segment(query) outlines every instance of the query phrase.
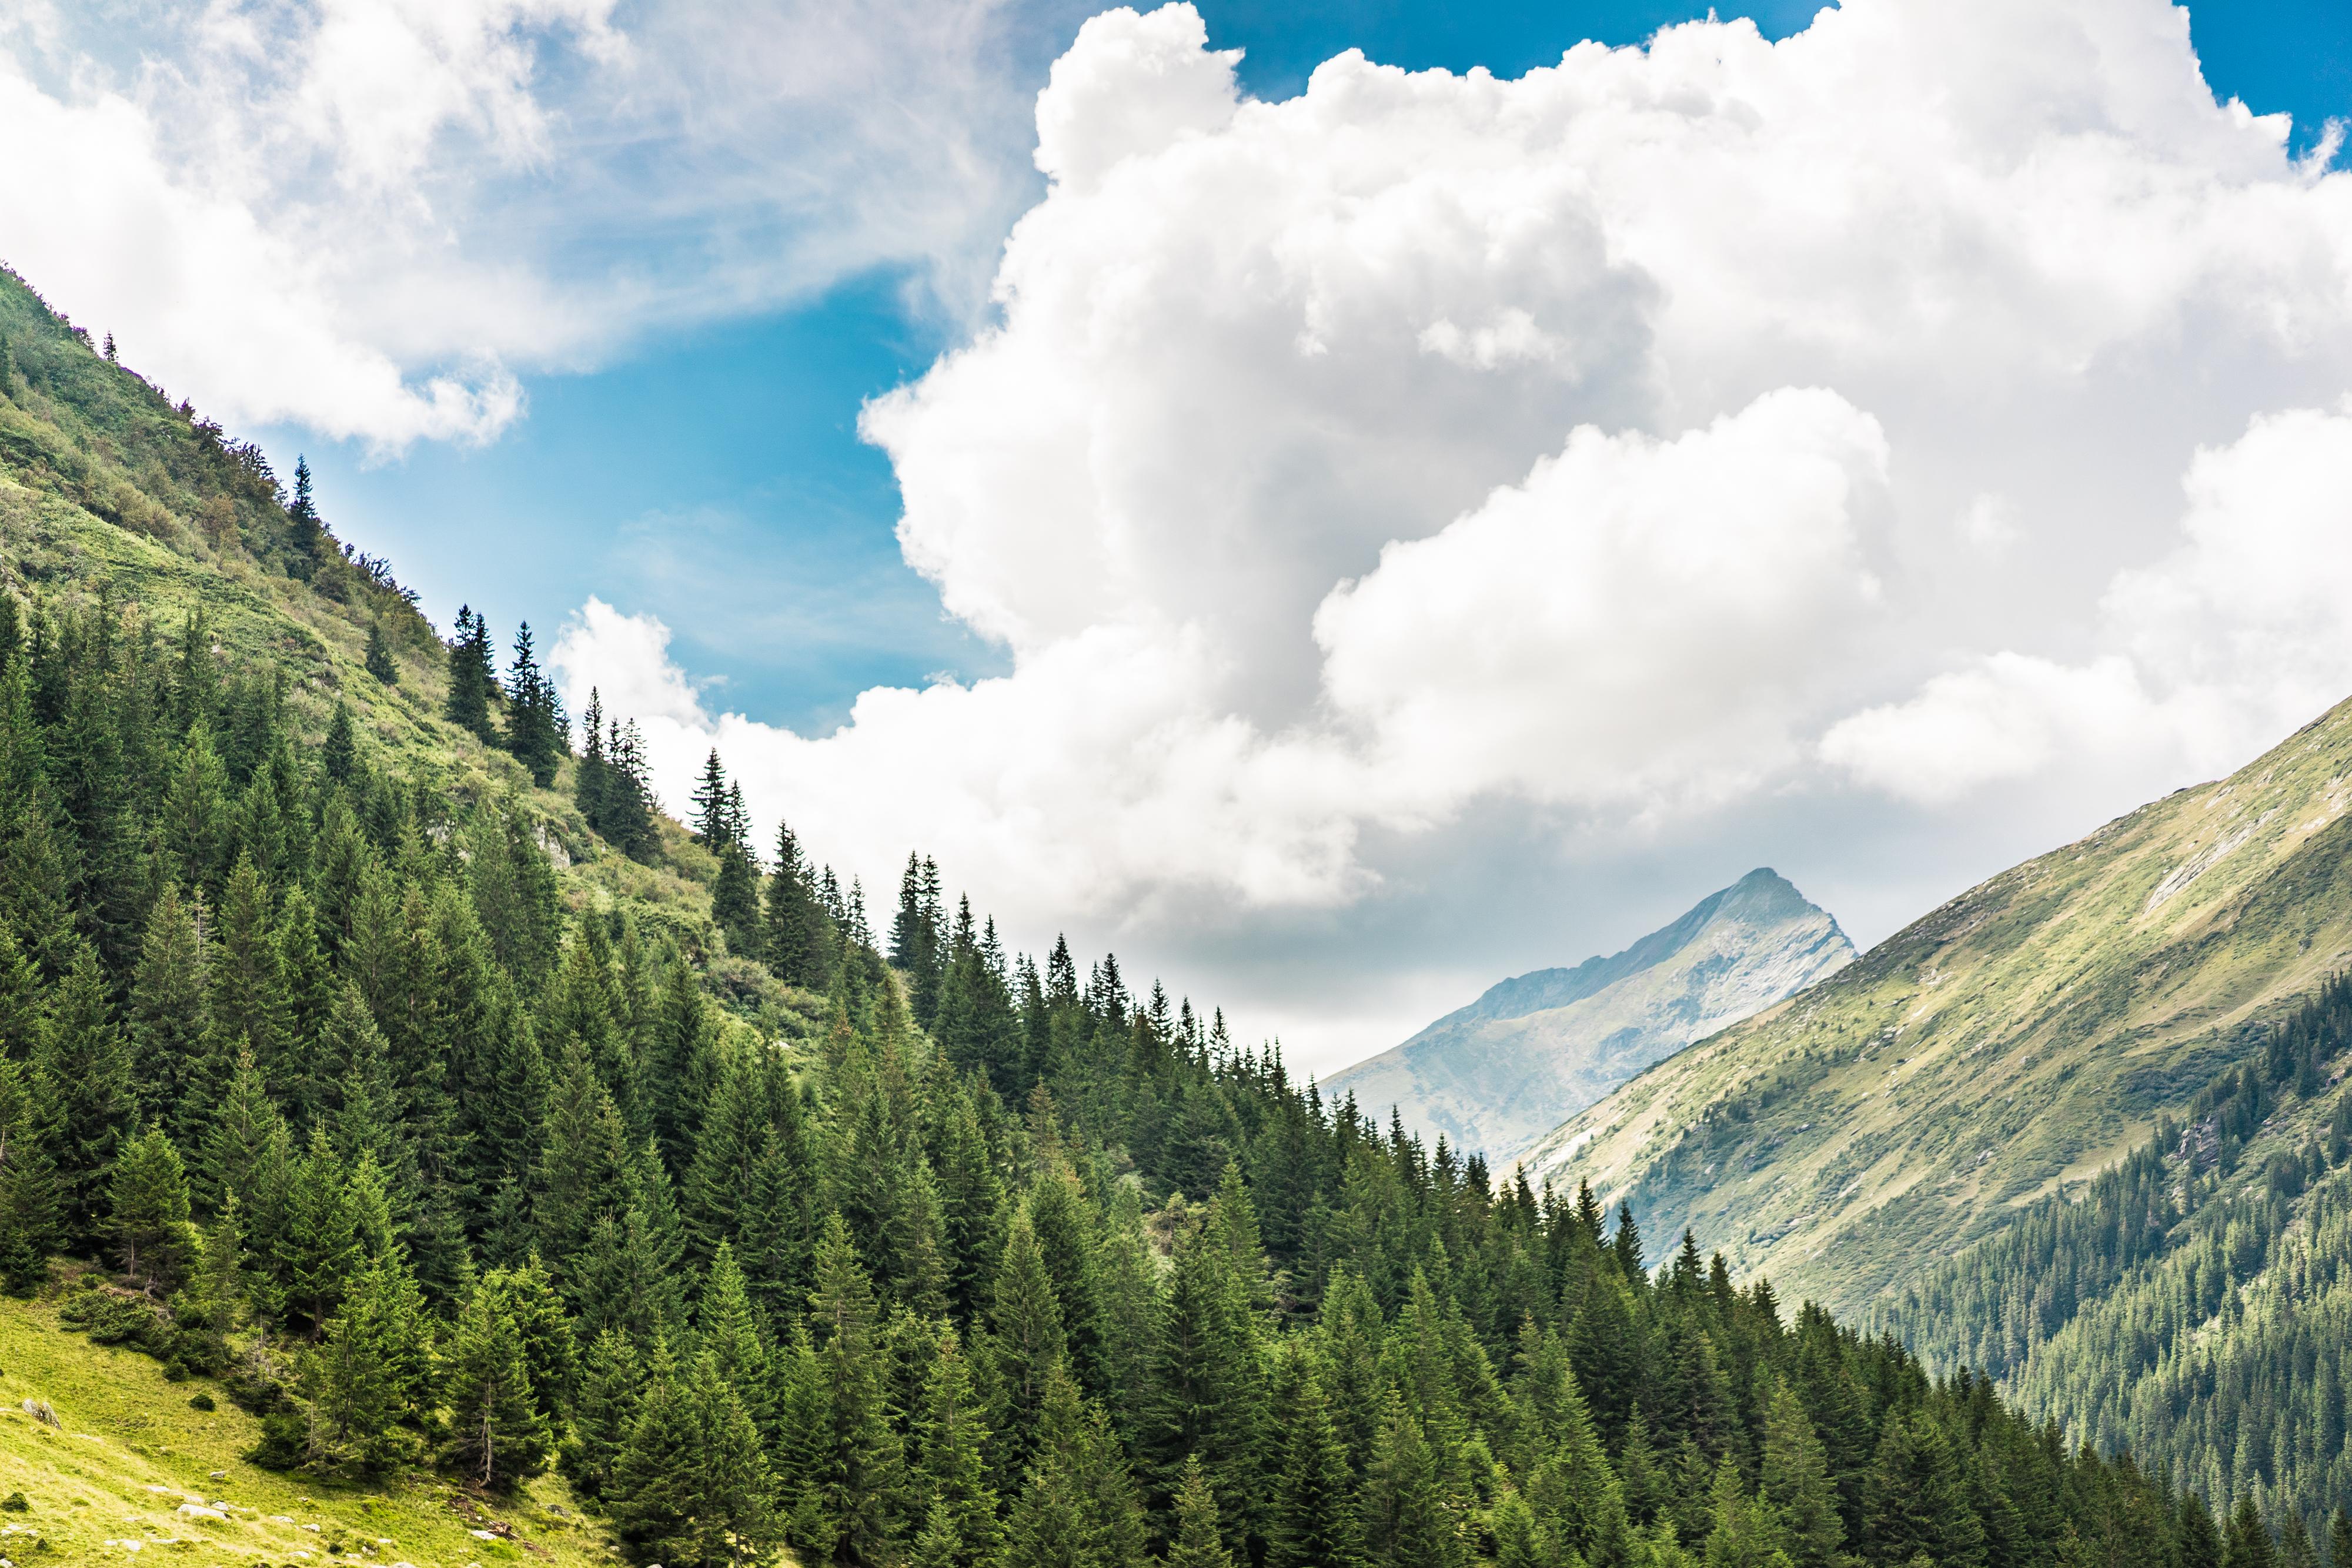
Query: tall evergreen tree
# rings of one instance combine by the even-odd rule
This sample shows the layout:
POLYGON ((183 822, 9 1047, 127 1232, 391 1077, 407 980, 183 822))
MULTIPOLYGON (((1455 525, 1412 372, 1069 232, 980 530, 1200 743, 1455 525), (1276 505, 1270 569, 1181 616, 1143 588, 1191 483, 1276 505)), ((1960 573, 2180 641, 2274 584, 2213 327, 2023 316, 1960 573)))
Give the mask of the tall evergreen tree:
POLYGON ((125 1142, 110 1172, 108 1229, 124 1276, 139 1288, 157 1295, 167 1294, 180 1284, 199 1244, 190 1218, 190 1198, 184 1166, 175 1148, 159 1127, 151 1125, 144 1133, 125 1142))
POLYGON ((59 991, 37 1051, 34 1066, 34 1092, 50 1108, 44 1117, 54 1130, 50 1152, 56 1166, 62 1224, 68 1240, 84 1245, 97 1239, 104 1211, 106 1182, 120 1147, 134 1129, 136 1114, 131 1050, 113 1017, 94 951, 81 947, 59 991))
POLYGON ((444 1374, 451 1459, 464 1477, 487 1490, 504 1491, 542 1468, 549 1451, 549 1431, 529 1383, 521 1332, 498 1287, 485 1281, 470 1291, 451 1331, 444 1374))
POLYGON ((383 634, 381 622, 372 621, 369 626, 367 642, 363 658, 363 665, 369 674, 387 686, 398 684, 399 672, 383 634))

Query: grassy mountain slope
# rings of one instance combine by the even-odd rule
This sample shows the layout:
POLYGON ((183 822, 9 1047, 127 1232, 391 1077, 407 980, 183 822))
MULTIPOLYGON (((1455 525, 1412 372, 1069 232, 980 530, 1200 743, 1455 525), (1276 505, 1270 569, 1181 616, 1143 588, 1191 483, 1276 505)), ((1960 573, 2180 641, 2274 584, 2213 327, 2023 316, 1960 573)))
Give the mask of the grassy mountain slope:
POLYGON ((125 368, 103 361, 16 276, 0 267, 0 588, 41 592, 68 607, 100 599, 134 605, 166 643, 198 611, 226 669, 281 668, 289 675, 285 708, 293 728, 312 747, 323 739, 336 702, 347 704, 386 772, 428 790, 452 812, 502 797, 526 814, 557 864, 569 906, 625 898, 643 925, 680 942, 740 1007, 782 1009, 782 1024, 801 1033, 789 999, 751 965, 726 957, 709 915, 713 859, 671 819, 658 819, 662 854, 650 865, 612 852, 588 828, 572 797, 570 762, 551 789, 538 789, 517 759, 443 719, 449 651, 382 563, 349 554, 328 535, 306 540, 289 526, 282 486, 261 457, 125 368), (400 675, 387 686, 362 667, 370 625, 382 627, 400 675))
POLYGON ((2284 1027, 2250 1026, 2242 1061, 2196 1099, 2182 1124, 2162 1124, 2147 1143, 2082 1194, 2043 1199, 1988 1243, 1933 1267, 1871 1315, 1936 1367, 1971 1366, 1991 1373, 2031 1409, 2109 1450, 2126 1448, 2182 1486, 2224 1500, 2250 1494, 2265 1514, 2318 1516, 2352 1490, 2344 1399, 2352 1351, 2352 1098, 2344 1082, 2342 1055, 2352 1043, 2352 978, 2338 977, 2284 1027))
POLYGON ((1653 1062, 1690 1042, 1759 1011, 1851 961, 1854 950, 1835 921, 1769 869, 1759 869, 1616 955, 1507 979, 1399 1046, 1337 1074, 1324 1085, 1327 1094, 1352 1093, 1376 1113, 1394 1104, 1412 1129, 1447 1137, 1457 1149, 1507 1158, 1653 1062))
POLYGON ((102 1347, 58 1326, 54 1310, 0 1298, 0 1497, 22 1492, 27 1509, 0 1513, 0 1554, 18 1563, 92 1563, 182 1560, 223 1565, 338 1561, 438 1568, 533 1563, 552 1568, 612 1562, 600 1531, 587 1528, 561 1479, 544 1475, 513 1498, 488 1504, 421 1472, 362 1489, 261 1469, 244 1458, 257 1440, 259 1425, 205 1379, 167 1382, 157 1361, 130 1349, 102 1347), (47 1405, 60 1424, 54 1429, 21 1408, 26 1400, 47 1405), (179 1512, 192 1500, 226 1516, 218 1520, 179 1512), (198 1395, 215 1404, 210 1412, 190 1406, 198 1395))
POLYGON ((1629 1200, 1653 1236, 1689 1227, 1743 1270, 1768 1271, 1782 1290, 1849 1312, 1914 1278, 1922 1266, 1993 1233, 2034 1199, 2078 1189, 2146 1138, 2159 1113, 2179 1110, 2240 1051, 2245 1024, 2284 1010, 2352 956, 2352 705, 2344 705, 2226 779, 2147 805, 2079 841, 2008 871, 1931 913, 1829 980, 1660 1064, 1557 1130, 1531 1154, 1531 1171, 1629 1200))

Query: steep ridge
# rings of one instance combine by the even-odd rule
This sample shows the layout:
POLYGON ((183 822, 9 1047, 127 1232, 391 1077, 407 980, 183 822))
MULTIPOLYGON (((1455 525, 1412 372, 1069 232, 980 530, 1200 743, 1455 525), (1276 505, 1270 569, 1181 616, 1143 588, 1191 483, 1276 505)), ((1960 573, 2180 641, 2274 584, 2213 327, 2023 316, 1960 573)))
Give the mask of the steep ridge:
POLYGON ((1351 1093, 1376 1115, 1395 1105, 1407 1125, 1427 1135, 1443 1135, 1460 1150, 1507 1158, 1643 1068, 1692 1041, 1754 1014, 1852 961, 1854 950, 1835 921, 1775 872, 1760 867, 1618 954, 1508 978, 1390 1051, 1343 1071, 1325 1085, 1328 1094, 1351 1093))
POLYGON ((2352 704, 2342 705, 2225 780, 2172 794, 1955 898, 1822 984, 1661 1063, 1557 1129, 1529 1152, 1529 1175, 1630 1202, 1650 1235, 1690 1229, 1742 1270, 1769 1272, 1785 1297, 1811 1296, 1844 1313, 1914 1280, 1924 1267, 1997 1231, 2035 1198, 2078 1190, 2148 1135, 2158 1114, 2180 1111, 2244 1050, 2246 1025, 2286 1011, 2352 956, 2352 704))

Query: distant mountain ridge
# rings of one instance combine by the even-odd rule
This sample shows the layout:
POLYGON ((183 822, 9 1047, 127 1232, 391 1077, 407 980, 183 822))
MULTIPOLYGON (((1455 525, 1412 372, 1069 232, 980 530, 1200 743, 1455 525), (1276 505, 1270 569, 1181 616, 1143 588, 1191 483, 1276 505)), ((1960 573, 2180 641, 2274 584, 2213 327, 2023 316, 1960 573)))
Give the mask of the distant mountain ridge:
POLYGON ((1689 1043, 1759 1012, 1851 962, 1855 950, 1835 921, 1770 869, 1759 868, 1617 954, 1508 978, 1386 1052, 1345 1070, 1325 1083, 1328 1095, 1352 1093, 1376 1115, 1394 1104, 1408 1125, 1501 1163, 1654 1061, 1689 1043))
POLYGON ((1785 1300, 1814 1298, 1839 1314, 1859 1313, 1918 1284, 1932 1267, 2006 1229, 2043 1197, 2083 1198, 2100 1172, 2147 1143, 2162 1117, 2181 1117, 2216 1076, 2246 1060, 2269 1029, 2352 962, 2352 702, 2346 702, 2224 779, 2173 793, 1969 890, 1884 942, 1830 981, 1659 1062, 1567 1121, 1528 1152, 1530 1176, 1630 1202, 1645 1236, 1675 1236, 1687 1227, 1744 1277, 1768 1273, 1785 1300))

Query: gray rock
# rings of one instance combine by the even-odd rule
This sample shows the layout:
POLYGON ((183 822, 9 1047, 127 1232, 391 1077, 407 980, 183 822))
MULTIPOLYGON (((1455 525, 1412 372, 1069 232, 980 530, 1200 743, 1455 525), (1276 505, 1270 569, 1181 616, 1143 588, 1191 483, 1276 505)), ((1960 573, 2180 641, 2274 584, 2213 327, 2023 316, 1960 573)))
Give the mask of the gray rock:
POLYGON ((1849 964, 1855 950, 1835 921, 1770 869, 1759 869, 1616 955, 1508 978, 1390 1051, 1349 1068, 1323 1082, 1327 1103, 1353 1091, 1361 1108, 1382 1121, 1394 1104, 1408 1126, 1430 1137, 1443 1134, 1460 1152, 1484 1152, 1497 1171, 1568 1117, 1682 1047, 1760 1011, 1849 964))

